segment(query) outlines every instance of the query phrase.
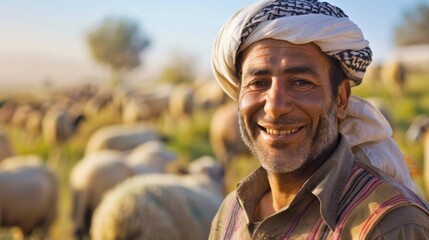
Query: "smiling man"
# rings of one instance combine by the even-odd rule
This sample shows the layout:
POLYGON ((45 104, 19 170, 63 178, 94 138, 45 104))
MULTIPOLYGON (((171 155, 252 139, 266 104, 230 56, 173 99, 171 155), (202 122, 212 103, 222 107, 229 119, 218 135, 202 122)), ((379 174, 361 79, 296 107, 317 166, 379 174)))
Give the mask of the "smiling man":
MULTIPOLYGON (((373 144, 369 137, 357 135, 352 131, 341 130, 351 128, 349 104, 371 111, 372 107, 351 96, 351 86, 360 85, 366 68, 371 61, 371 51, 359 28, 338 8, 325 2, 313 1, 286 0, 281 1, 265 0, 255 3, 239 11, 224 25, 215 42, 212 61, 215 76, 226 93, 238 102, 240 128, 243 139, 262 166, 241 182, 235 190, 227 196, 213 221, 210 239, 429 239, 429 215, 428 204, 407 188, 407 175, 392 174, 386 169, 372 166, 382 156, 382 162, 392 162, 398 172, 403 171, 393 162, 402 160, 396 146, 390 137, 373 144), (360 147, 349 143, 348 139, 360 143, 360 147), (392 159, 383 158, 392 155, 392 159)), ((368 114, 363 111, 355 119, 369 119, 368 114)), ((357 124, 367 120, 356 120, 357 124)), ((374 118, 380 126, 385 126, 374 118)), ((375 132, 384 130, 380 127, 375 132)))

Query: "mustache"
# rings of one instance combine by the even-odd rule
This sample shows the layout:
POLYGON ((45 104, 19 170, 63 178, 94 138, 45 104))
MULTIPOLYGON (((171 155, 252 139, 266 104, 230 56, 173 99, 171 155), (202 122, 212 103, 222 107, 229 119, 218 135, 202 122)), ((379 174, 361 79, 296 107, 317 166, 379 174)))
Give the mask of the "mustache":
POLYGON ((289 115, 285 115, 277 118, 272 118, 268 116, 265 116, 259 119, 258 122, 261 122, 266 124, 279 125, 291 125, 298 124, 304 122, 304 119, 300 117, 289 115))

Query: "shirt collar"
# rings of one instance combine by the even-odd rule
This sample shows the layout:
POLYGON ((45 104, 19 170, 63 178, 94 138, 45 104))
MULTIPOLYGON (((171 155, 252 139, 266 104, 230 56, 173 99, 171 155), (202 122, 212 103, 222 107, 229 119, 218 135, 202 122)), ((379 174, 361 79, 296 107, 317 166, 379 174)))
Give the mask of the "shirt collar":
POLYGON ((338 205, 341 200, 343 191, 353 168, 354 156, 348 145, 346 138, 340 135, 340 141, 335 151, 328 159, 309 179, 303 187, 317 197, 320 203, 320 211, 324 220, 332 230, 335 229, 338 205))
MULTIPOLYGON (((346 139, 340 135, 340 140, 338 145, 333 154, 327 160, 307 181, 301 190, 305 190, 317 197, 320 203, 320 210, 322 217, 331 229, 335 228, 338 205, 341 199, 343 190, 353 167, 354 157, 349 147, 346 139)), ((258 203, 265 193, 270 188, 266 170, 261 167, 253 172, 239 183, 237 187, 237 197, 240 204, 246 213, 246 218, 248 224, 250 220, 249 218, 253 215, 254 210, 258 203)))

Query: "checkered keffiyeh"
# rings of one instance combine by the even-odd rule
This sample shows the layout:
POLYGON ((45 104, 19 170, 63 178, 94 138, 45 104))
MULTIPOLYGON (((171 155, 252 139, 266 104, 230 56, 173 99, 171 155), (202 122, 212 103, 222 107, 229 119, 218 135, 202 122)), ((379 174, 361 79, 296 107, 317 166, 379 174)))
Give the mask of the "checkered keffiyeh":
POLYGON ((371 60, 372 54, 368 41, 364 39, 362 32, 358 26, 349 20, 348 16, 339 8, 328 3, 315 0, 262 0, 243 8, 225 23, 215 41, 212 57, 212 67, 216 78, 225 92, 236 101, 238 91, 239 81, 236 71, 236 56, 251 44, 259 40, 269 38, 287 41, 296 44, 304 44, 312 42, 318 45, 323 52, 338 59, 345 73, 354 86, 361 83, 364 73, 371 60))

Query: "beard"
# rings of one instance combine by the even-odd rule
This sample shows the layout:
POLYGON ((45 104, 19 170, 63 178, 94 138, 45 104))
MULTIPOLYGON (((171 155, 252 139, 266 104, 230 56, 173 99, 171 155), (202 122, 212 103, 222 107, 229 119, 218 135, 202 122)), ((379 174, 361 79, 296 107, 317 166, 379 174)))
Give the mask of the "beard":
POLYGON ((306 141, 301 144, 298 148, 292 151, 281 151, 281 149, 270 151, 255 142, 246 130, 243 117, 239 114, 239 123, 241 136, 246 145, 247 145, 253 154, 258 160, 261 166, 268 171, 276 174, 285 173, 290 173, 304 168, 316 160, 328 150, 336 140, 338 135, 338 130, 336 114, 336 107, 334 103, 329 107, 328 111, 320 116, 320 121, 312 140, 309 135, 306 141))

